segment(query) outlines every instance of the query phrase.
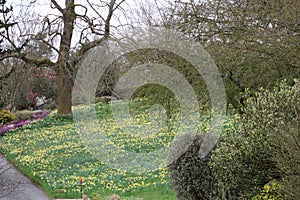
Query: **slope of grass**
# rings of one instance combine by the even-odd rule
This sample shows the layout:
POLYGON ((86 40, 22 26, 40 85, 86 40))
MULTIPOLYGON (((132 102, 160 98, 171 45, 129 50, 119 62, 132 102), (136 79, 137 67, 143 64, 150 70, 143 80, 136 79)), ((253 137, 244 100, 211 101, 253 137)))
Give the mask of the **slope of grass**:
MULTIPOLYGON (((6 154, 9 160, 15 164, 19 169, 39 185, 52 197, 59 198, 77 198, 81 196, 81 192, 90 196, 95 196, 106 197, 112 194, 116 194, 131 199, 138 197, 147 200, 165 199, 167 200, 176 199, 174 194, 169 187, 169 180, 167 171, 165 167, 160 167, 155 170, 138 173, 133 173, 129 170, 114 169, 108 164, 92 153, 93 149, 88 147, 81 132, 77 121, 71 117, 57 117, 56 113, 52 113, 44 119, 34 123, 12 131, 8 132, 6 137, 0 138, 0 151, 6 154), (81 185, 78 177, 83 177, 85 181, 81 185)), ((146 153, 158 150, 169 145, 178 131, 180 121, 180 115, 174 112, 160 129, 153 134, 147 135, 143 135, 127 134, 116 121, 109 104, 98 104, 92 107, 96 112, 96 121, 105 135, 115 146, 128 152, 142 153, 146 153)), ((126 116, 120 120, 126 126, 133 126, 138 130, 144 126, 151 130, 158 125, 150 119, 149 112, 149 106, 144 106, 145 110, 141 109, 134 113, 134 119, 130 119, 126 116)), ((90 123, 89 119, 90 107, 84 106, 78 106, 74 108, 76 114, 85 119, 84 123, 90 123)), ((198 127, 198 134, 207 131, 210 127, 210 121, 208 115, 202 115, 198 127)), ((92 144, 99 144, 96 137, 90 139, 92 144)), ((94 131, 96 136, 98 130, 93 127, 88 131, 94 131)), ((111 152, 111 157, 115 157, 114 152, 111 152)), ((186 122, 187 131, 190 125, 186 122)), ((225 124, 225 128, 230 126, 230 124, 225 124)))
MULTIPOLYGON (((166 199, 175 199, 174 195, 168 186, 168 178, 166 170, 163 168, 145 173, 136 174, 129 172, 111 168, 94 157, 82 142, 75 127, 73 119, 69 118, 57 118, 54 112, 42 120, 7 133, 7 136, 1 139, 1 150, 23 172, 42 187, 45 191, 53 197, 76 198, 80 197, 81 190, 86 194, 98 193, 106 195, 114 193, 127 196, 138 196, 145 199, 158 199, 162 196, 166 199), (85 181, 81 186, 79 183, 79 177, 84 177, 85 181)), ((110 110, 104 105, 98 105, 97 109, 99 121, 104 120, 103 127, 106 131, 107 136, 125 149, 135 151, 146 152, 148 148, 158 148, 165 142, 169 142, 173 135, 158 139, 154 137, 138 141, 130 137, 125 138, 113 122, 110 110)))

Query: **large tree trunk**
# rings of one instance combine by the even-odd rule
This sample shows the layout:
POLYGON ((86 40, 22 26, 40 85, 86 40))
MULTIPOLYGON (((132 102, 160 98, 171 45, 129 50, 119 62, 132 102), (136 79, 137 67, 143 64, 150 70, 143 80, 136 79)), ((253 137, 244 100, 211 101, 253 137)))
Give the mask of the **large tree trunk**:
POLYGON ((66 0, 65 5, 66 3, 66 9, 64 9, 63 17, 64 25, 63 33, 61 37, 60 49, 60 53, 58 61, 58 76, 57 80, 58 96, 58 115, 67 115, 72 114, 72 98, 73 76, 73 66, 70 65, 70 51, 73 32, 75 19, 74 0, 66 0))
POLYGON ((69 77, 68 72, 62 69, 60 69, 59 74, 57 81, 58 97, 58 115, 68 115, 72 113, 72 93, 73 81, 71 77, 69 77))

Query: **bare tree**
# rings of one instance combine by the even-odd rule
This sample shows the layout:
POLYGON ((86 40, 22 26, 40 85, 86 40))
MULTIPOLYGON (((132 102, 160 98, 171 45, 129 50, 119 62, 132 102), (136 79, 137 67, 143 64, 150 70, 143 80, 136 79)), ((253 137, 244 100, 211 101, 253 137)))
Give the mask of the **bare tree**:
MULTIPOLYGON (((76 73, 76 65, 84 53, 90 49, 102 43, 110 37, 112 33, 112 19, 116 11, 121 9, 121 4, 126 0, 103 0, 93 1, 87 0, 85 4, 78 4, 73 0, 65 0, 64 6, 60 5, 57 0, 49 0, 51 8, 58 14, 53 14, 45 16, 42 18, 31 19, 40 24, 40 30, 36 32, 29 30, 25 33, 19 35, 18 39, 24 38, 24 42, 20 44, 12 39, 11 33, 11 29, 7 28, 1 35, 12 49, 18 49, 18 51, 10 51, 3 53, 0 57, 1 61, 12 57, 21 59, 26 63, 38 66, 50 66, 55 67, 57 74, 58 102, 58 115, 67 115, 72 113, 71 107, 72 105, 72 94, 73 80, 76 73), (36 57, 26 53, 26 49, 38 41, 43 42, 56 53, 55 60, 48 57, 36 57), (77 40, 75 49, 72 49, 72 43, 77 40), (78 38, 74 36, 75 31, 80 34, 78 38)), ((3 15, 4 22, 8 24, 7 16, 3 15)))

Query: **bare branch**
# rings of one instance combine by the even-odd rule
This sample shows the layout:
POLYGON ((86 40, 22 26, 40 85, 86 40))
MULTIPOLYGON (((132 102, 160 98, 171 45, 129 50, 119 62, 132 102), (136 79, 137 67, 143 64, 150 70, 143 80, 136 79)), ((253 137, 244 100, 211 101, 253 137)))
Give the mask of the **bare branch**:
POLYGON ((14 52, 14 53, 4 55, 0 57, 0 61, 2 61, 6 59, 13 58, 18 58, 22 60, 26 63, 29 64, 33 64, 37 66, 54 66, 57 64, 53 62, 50 59, 46 58, 41 59, 33 58, 28 58, 26 54, 14 52))
POLYGON ((87 7, 82 5, 83 4, 75 4, 74 7, 77 8, 75 7, 80 7, 84 9, 84 15, 86 16, 88 11, 87 7))
MULTIPOLYGON (((58 54, 60 54, 59 50, 52 44, 50 42, 46 41, 47 40, 41 39, 41 41, 55 51, 54 51, 57 52, 58 54)), ((52 38, 53 39, 53 38, 52 38)), ((51 41, 52 41, 52 40, 51 41)), ((53 42, 52 42, 53 43, 53 42)))
MULTIPOLYGON (((116 0, 111 0, 109 6, 109 11, 106 19, 105 22, 104 34, 105 36, 109 36, 110 32, 110 22, 113 15, 114 9, 115 11, 114 6, 116 2, 116 0)), ((124 1, 125 0, 121 1, 124 2, 124 1)))
POLYGON ((49 59, 47 58, 40 59, 34 58, 27 58, 26 55, 22 54, 21 53, 20 57, 25 63, 29 64, 33 64, 37 66, 54 66, 57 64, 53 62, 49 59))
POLYGON ((63 14, 64 14, 64 9, 62 9, 60 5, 55 1, 57 0, 51 0, 51 2, 55 7, 57 9, 63 14))
POLYGON ((123 1, 119 1, 121 2, 117 4, 113 10, 113 12, 121 6, 121 4, 125 2, 125 0, 121 0, 123 1))
POLYGON ((101 20, 105 21, 104 17, 97 11, 97 8, 96 10, 92 4, 91 4, 89 0, 87 0, 87 1, 89 5, 92 9, 98 16, 100 19, 101 17, 101 20))
POLYGON ((72 65, 75 66, 77 63, 86 52, 91 49, 101 44, 108 39, 108 36, 104 35, 105 36, 100 39, 96 40, 92 42, 87 43, 81 46, 81 47, 76 53, 73 57, 72 61, 72 65))

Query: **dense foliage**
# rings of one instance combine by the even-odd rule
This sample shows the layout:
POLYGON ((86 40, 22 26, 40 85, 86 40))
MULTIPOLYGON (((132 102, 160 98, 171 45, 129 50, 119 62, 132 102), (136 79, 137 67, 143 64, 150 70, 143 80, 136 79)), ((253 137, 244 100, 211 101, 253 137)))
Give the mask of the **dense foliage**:
POLYGON ((281 185, 275 180, 272 180, 263 187, 263 189, 261 189, 260 193, 253 198, 253 200, 281 200, 285 199, 280 190, 281 185))
POLYGON ((300 1, 296 0, 274 1, 246 0, 235 0, 231 1, 223 0, 189 0, 187 1, 177 1, 179 8, 177 13, 178 17, 177 28, 193 37, 203 44, 206 49, 214 59, 219 69, 223 75, 228 99, 228 102, 236 108, 241 109, 239 102, 243 102, 243 97, 239 94, 248 88, 256 92, 260 87, 269 88, 274 87, 280 80, 287 79, 291 82, 293 78, 299 78, 300 72, 300 49, 298 43, 300 37, 299 33, 300 27, 299 19, 300 5, 300 1))
POLYGON ((299 175, 300 159, 300 133, 299 129, 300 123, 299 117, 300 109, 300 85, 298 80, 294 80, 294 85, 290 86, 286 81, 280 83, 272 89, 265 89, 261 88, 259 92, 254 93, 249 90, 244 94, 246 100, 242 115, 237 115, 226 122, 231 126, 225 125, 222 137, 212 154, 204 160, 200 159, 198 153, 201 142, 201 137, 196 140, 185 153, 177 161, 172 163, 169 167, 172 185, 179 199, 221 199, 225 198, 233 200, 238 199, 270 199, 279 200, 288 199, 295 200, 300 198, 299 190, 300 174, 299 175))
POLYGON ((221 186, 227 189, 231 199, 249 199, 259 192, 262 187, 267 183, 275 179, 279 181, 283 193, 285 193, 285 199, 299 199, 299 180, 300 182, 299 168, 300 158, 299 138, 300 86, 296 79, 294 86, 289 86, 286 82, 282 82, 279 86, 272 89, 262 89, 254 94, 250 94, 249 90, 246 94, 247 100, 243 109, 244 113, 239 121, 232 129, 228 129, 224 134, 224 139, 213 153, 211 163, 216 177, 221 186))

